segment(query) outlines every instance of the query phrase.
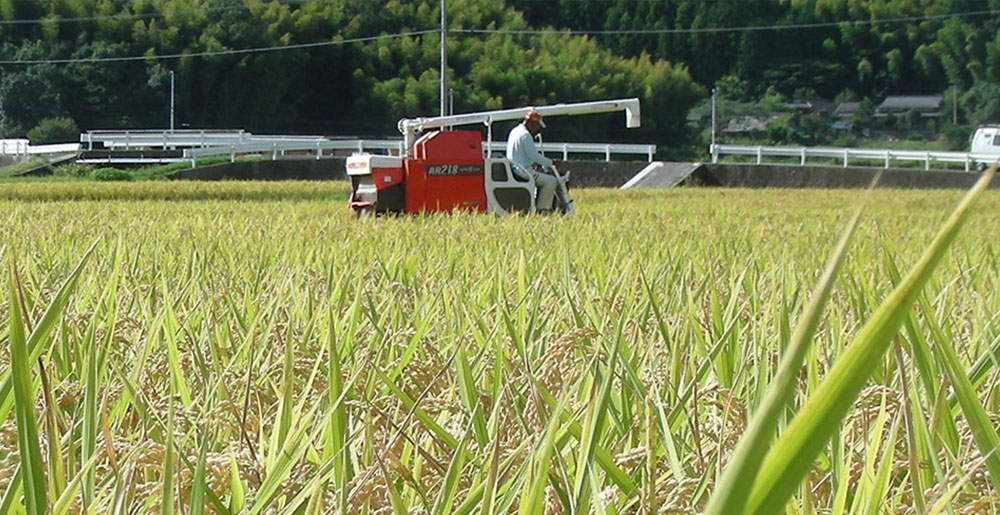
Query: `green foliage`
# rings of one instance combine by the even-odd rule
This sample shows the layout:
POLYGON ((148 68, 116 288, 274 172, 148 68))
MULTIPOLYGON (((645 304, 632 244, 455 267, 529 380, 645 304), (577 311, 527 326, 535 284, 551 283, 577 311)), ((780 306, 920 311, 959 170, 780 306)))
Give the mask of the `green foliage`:
POLYGON ((964 125, 948 125, 942 130, 942 134, 947 146, 947 150, 958 151, 969 151, 969 139, 974 130, 974 126, 964 125))
MULTIPOLYGON (((735 0, 715 3, 686 0, 515 0, 453 0, 448 3, 449 82, 457 112, 636 95, 643 100, 645 127, 639 132, 607 131, 603 123, 554 126, 549 138, 635 139, 679 147, 692 138, 684 128, 685 114, 715 86, 722 98, 745 103, 764 97, 761 106, 776 113, 774 100, 806 90, 828 98, 866 97, 877 100, 892 93, 939 93, 953 86, 969 92, 959 104, 967 122, 978 123, 1000 119, 995 83, 1000 82, 1000 37, 991 16, 937 16, 976 8, 967 2, 860 2, 856 0, 735 0), (720 29, 829 23, 809 29, 736 31, 720 29), (516 32, 550 28, 612 31, 594 36, 576 36, 549 29, 540 34, 516 32), (875 22, 883 19, 935 16, 918 22, 875 22), (662 32, 621 32, 665 28, 662 32), (473 33, 466 30, 509 31, 473 33)), ((171 71, 175 80, 176 123, 209 128, 244 128, 252 131, 394 136, 397 119, 434 113, 438 110, 438 33, 336 44, 341 41, 436 29, 439 17, 437 0, 366 2, 351 0, 209 4, 201 8, 175 0, 151 2, 51 2, 40 0, 2 0, 0 10, 5 19, 45 19, 41 24, 14 24, 0 33, 1 54, 20 61, 71 59, 69 64, 36 63, 0 69, 0 134, 19 135, 52 117, 68 117, 84 128, 147 128, 167 125, 171 71), (241 49, 320 43, 320 46, 269 52, 240 53, 241 49), (92 61, 149 55, 149 60, 92 61), (235 52, 210 56, 195 55, 207 51, 235 52), (66 18, 90 17, 97 20, 66 22, 66 18), (163 55, 184 55, 176 59, 152 59, 163 55)))
POLYGON ((57 117, 43 120, 26 134, 32 144, 76 142, 79 136, 79 129, 76 124, 72 119, 65 117, 57 117))
MULTIPOLYGON (((69 65, 33 64, 0 70, 0 132, 17 132, 52 116, 69 116, 86 128, 163 127, 168 119, 170 71, 175 72, 175 122, 196 127, 244 128, 256 132, 286 132, 394 136, 397 119, 438 112, 438 33, 271 52, 242 53, 163 60, 92 62, 85 59, 186 54, 337 41, 437 28, 439 15, 437 0, 366 2, 347 0, 307 0, 290 4, 273 0, 256 4, 225 4, 225 8, 203 10, 169 0, 150 4, 84 3, 63 16, 102 16, 96 22, 61 24, 55 30, 28 25, 0 34, 0 49, 16 60, 75 59, 69 65)), ((684 112, 705 93, 692 80, 685 67, 641 54, 622 59, 590 38, 565 35, 472 34, 455 32, 449 35, 449 79, 457 112, 634 96, 643 99, 645 132, 631 137, 653 140, 675 137, 682 131, 684 112)), ((449 26, 453 29, 530 29, 518 12, 500 2, 485 0, 449 1, 449 26)), ((28 11, 47 12, 53 7, 43 0, 13 0, 12 9, 29 19, 28 11)), ((577 124, 565 133, 605 137, 591 126, 577 124)))
POLYGON ((647 52, 688 66, 694 79, 703 84, 714 84, 731 75, 749 83, 752 97, 761 95, 769 86, 776 86, 787 95, 799 87, 810 87, 829 99, 848 87, 863 96, 877 97, 893 91, 936 93, 951 85, 967 88, 979 80, 1000 81, 1000 36, 993 16, 941 16, 950 13, 962 13, 995 7, 995 2, 918 2, 914 0, 869 2, 854 0, 732 0, 724 2, 702 2, 689 0, 508 0, 532 25, 583 30, 620 30, 681 29, 675 32, 623 34, 613 33, 596 36, 600 44, 626 56, 647 52), (728 30, 687 33, 683 29, 767 27, 824 23, 830 26, 797 29, 737 32, 728 30), (918 21, 881 23, 877 20, 912 18, 929 17, 918 21))
POLYGON ((997 123, 1000 119, 1000 85, 995 83, 979 82, 958 98, 967 121, 975 124, 997 123))
POLYGON ((94 169, 89 175, 92 180, 103 181, 129 181, 133 180, 133 175, 126 171, 110 167, 94 169))
POLYGON ((717 90, 717 94, 721 97, 744 102, 751 100, 750 93, 750 85, 744 80, 735 75, 726 75, 718 80, 715 85, 717 90))
POLYGON ((873 102, 867 96, 861 100, 852 116, 852 123, 855 131, 861 131, 869 129, 873 127, 874 121, 875 108, 873 102))
POLYGON ((79 178, 88 177, 95 168, 91 164, 70 162, 53 167, 52 172, 53 176, 60 177, 68 177, 79 178))

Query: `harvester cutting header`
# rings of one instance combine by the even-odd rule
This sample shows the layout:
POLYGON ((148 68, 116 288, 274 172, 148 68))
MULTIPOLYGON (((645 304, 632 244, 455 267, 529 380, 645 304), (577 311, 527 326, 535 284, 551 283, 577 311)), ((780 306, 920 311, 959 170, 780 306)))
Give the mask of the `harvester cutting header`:
MULTIPOLYGON (((492 124, 496 122, 523 119, 531 112, 543 117, 625 111, 627 128, 640 127, 640 106, 638 98, 520 108, 425 118, 403 119, 397 125, 404 138, 405 156, 391 156, 363 153, 351 155, 347 161, 347 172, 353 185, 349 205, 360 216, 370 213, 402 213, 447 212, 463 210, 500 214, 536 211, 535 179, 509 160, 491 156, 484 148, 480 130, 450 130, 457 126, 483 124, 487 131, 487 150, 493 139, 492 124)), ((565 179, 554 166, 551 171, 558 180, 562 212, 572 212, 565 190, 565 179)))

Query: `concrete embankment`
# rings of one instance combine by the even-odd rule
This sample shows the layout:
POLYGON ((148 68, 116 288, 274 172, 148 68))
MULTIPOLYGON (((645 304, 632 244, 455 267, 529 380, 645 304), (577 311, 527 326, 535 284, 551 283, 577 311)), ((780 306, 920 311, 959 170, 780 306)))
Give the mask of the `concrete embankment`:
MULTIPOLYGON (((871 167, 806 166, 734 164, 706 164, 696 169, 684 184, 691 186, 711 186, 761 188, 796 188, 845 189, 866 188, 880 169, 871 167)), ((919 189, 933 189, 970 188, 981 174, 974 172, 890 168, 884 170, 878 184, 878 188, 919 189)), ((995 180, 991 187, 1000 186, 995 180)))
MULTIPOLYGON (((321 160, 311 159, 287 159, 272 161, 255 161, 217 164, 175 172, 174 177, 179 179, 206 180, 346 180, 345 158, 326 158, 321 160)), ((571 172, 571 183, 573 187, 618 187, 623 184, 632 176, 648 164, 645 162, 572 161, 565 165, 571 172)))
MULTIPOLYGON (((731 164, 664 163, 635 182, 634 187, 658 188, 679 186, 686 187, 806 188, 866 188, 879 168, 864 167, 810 166, 731 164)), ((174 177, 181 179, 210 180, 346 180, 345 158, 328 158, 323 160, 307 159, 226 163, 179 171, 174 177)), ((571 185, 578 188, 595 187, 617 188, 627 183, 648 166, 647 162, 605 161, 570 161, 565 166, 572 172, 571 185)), ((891 168, 884 171, 879 183, 879 188, 927 189, 969 188, 980 174, 956 171, 905 169, 891 168)), ((995 182, 992 187, 1000 187, 1000 183, 995 182)))

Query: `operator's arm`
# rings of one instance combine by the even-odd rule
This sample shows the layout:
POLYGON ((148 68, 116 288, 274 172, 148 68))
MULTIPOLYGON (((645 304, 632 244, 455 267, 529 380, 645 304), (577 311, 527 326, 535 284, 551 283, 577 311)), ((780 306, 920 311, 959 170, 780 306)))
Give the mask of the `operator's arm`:
POLYGON ((520 137, 518 142, 521 147, 524 154, 531 162, 543 166, 553 166, 553 161, 545 156, 538 150, 530 133, 529 134, 526 130, 520 137))

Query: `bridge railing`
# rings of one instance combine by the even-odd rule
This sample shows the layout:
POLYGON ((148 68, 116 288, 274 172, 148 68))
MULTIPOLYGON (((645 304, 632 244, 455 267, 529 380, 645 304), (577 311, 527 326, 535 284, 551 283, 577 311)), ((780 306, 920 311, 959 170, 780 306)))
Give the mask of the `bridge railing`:
POLYGON ((756 164, 764 164, 764 157, 785 157, 798 158, 801 166, 806 165, 809 158, 835 159, 845 167, 849 167, 852 161, 878 161, 887 168, 894 162, 916 162, 924 164, 924 170, 929 170, 932 163, 963 164, 966 172, 970 171, 979 164, 991 164, 1000 158, 998 154, 938 151, 819 147, 786 147, 739 145, 710 145, 712 162, 717 164, 721 155, 754 156, 756 164))

